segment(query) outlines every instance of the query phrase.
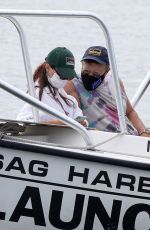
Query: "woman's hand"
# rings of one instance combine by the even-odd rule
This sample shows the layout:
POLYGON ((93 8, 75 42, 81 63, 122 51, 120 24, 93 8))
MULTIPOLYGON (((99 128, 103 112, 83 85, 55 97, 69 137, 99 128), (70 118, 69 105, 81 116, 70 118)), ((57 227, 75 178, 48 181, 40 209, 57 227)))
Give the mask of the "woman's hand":
POLYGON ((85 127, 89 126, 88 125, 88 121, 86 120, 86 116, 79 116, 75 118, 75 120, 85 127))
POLYGON ((85 127, 88 127, 88 121, 86 119, 80 122, 79 123, 85 127))

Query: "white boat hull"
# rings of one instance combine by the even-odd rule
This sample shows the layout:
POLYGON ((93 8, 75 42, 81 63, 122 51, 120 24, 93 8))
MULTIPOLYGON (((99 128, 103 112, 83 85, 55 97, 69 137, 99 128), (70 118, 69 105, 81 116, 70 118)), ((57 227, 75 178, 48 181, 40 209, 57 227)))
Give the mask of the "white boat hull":
POLYGON ((46 154, 41 151, 24 151, 16 148, 6 148, 0 147, 0 154, 0 225, 2 230, 24 230, 28 228, 32 230, 37 229, 83 229, 87 230, 108 229, 124 230, 134 229, 139 230, 144 229, 148 229, 150 225, 149 214, 150 216, 150 180, 149 173, 142 163, 135 168, 134 161, 132 166, 132 162, 128 163, 121 160, 115 163, 112 158, 107 159, 103 154, 99 154, 99 158, 96 159, 93 152, 93 159, 84 157, 82 161, 79 156, 82 155, 82 151, 77 153, 66 150, 54 148, 49 150, 49 154, 46 154))

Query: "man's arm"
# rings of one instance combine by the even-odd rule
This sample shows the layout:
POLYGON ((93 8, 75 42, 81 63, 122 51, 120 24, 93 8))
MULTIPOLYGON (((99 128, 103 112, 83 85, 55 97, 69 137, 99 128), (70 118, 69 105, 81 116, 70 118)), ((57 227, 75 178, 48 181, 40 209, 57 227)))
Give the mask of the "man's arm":
MULTIPOLYGON (((137 130, 139 134, 143 132, 145 129, 145 127, 142 121, 139 117, 137 113, 134 109, 129 100, 126 94, 124 86, 122 81, 120 81, 120 83, 121 87, 124 92, 126 96, 126 100, 127 98, 126 102, 127 104, 126 115, 133 125, 137 130)), ((150 136, 150 134, 144 134, 144 133, 140 136, 150 136)))
POLYGON ((72 80, 68 81, 64 88, 64 89, 66 92, 68 94, 76 98, 77 101, 80 107, 80 99, 75 87, 72 81, 70 81, 72 80))

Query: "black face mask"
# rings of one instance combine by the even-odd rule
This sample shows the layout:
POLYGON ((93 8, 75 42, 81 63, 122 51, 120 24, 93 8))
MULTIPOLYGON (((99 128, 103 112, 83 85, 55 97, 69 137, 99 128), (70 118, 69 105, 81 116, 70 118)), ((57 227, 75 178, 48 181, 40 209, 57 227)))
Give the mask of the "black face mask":
POLYGON ((103 82, 105 75, 105 73, 102 75, 97 76, 99 77, 95 77, 91 75, 84 73, 81 72, 81 77, 83 84, 86 90, 87 89, 89 91, 94 90, 103 82))

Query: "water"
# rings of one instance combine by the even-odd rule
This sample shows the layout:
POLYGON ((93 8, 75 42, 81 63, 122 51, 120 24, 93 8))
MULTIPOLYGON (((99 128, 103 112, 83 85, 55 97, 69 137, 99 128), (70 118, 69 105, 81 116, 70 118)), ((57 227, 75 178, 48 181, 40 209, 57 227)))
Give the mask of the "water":
MULTIPOLYGON (((61 10, 73 10, 82 11, 80 10, 95 12, 104 22, 108 27, 112 37, 119 75, 123 81, 129 98, 131 100, 150 67, 150 13, 150 0, 126 0, 122 1, 118 0, 114 1, 110 0, 75 0, 77 1, 71 0, 34 0, 30 1, 20 0, 0 0, 0 9, 38 9, 61 10)), ((105 45, 105 40, 102 32, 99 28, 96 23, 88 19, 76 19, 30 18, 17 17, 25 32, 31 58, 31 63, 32 71, 42 62, 49 51, 57 46, 65 46, 70 49, 74 53, 76 60, 76 69, 79 73, 81 67, 80 60, 86 48, 92 45, 105 45)), ((16 30, 7 19, 0 18, 0 77, 4 80, 25 91, 26 91, 26 84, 25 73, 18 34, 17 35, 16 30)), ((19 100, 12 96, 0 89, 0 118, 10 118, 14 119, 23 103, 19 100)), ((146 125, 150 127, 150 121, 149 116, 150 112, 149 99, 149 90, 147 90, 141 101, 136 108, 139 115, 146 125)))

